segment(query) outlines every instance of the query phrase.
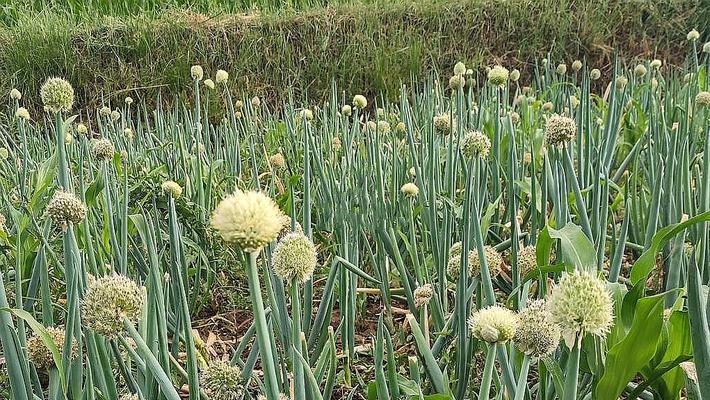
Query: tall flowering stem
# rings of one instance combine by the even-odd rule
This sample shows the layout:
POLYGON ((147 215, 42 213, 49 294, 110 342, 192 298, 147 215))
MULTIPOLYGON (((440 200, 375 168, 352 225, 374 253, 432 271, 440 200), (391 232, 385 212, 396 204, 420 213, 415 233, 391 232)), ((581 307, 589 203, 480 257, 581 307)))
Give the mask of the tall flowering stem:
POLYGON ((569 356, 567 361, 565 379, 562 400, 573 400, 577 399, 579 368, 581 351, 580 348, 581 340, 576 340, 574 345, 570 351, 569 356))
POLYGON ((497 348, 499 345, 496 343, 489 343, 488 346, 482 380, 479 392, 478 399, 489 399, 490 386, 492 381, 493 371, 495 364, 497 348))
POLYGON ((249 286, 250 296, 254 313, 254 321, 256 328, 257 340, 261 357, 262 368, 265 378, 266 391, 268 400, 279 400, 279 394, 278 383, 270 339, 271 333, 267 323, 261 292, 257 263, 258 251, 248 253, 249 261, 247 265, 247 277, 249 286))

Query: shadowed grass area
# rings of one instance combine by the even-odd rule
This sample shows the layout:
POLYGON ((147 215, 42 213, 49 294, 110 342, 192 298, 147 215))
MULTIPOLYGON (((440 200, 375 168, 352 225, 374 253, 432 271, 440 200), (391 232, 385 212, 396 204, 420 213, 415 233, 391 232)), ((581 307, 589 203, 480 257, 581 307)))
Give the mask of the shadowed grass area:
POLYGON ((615 50, 628 59, 638 56, 654 57, 677 63, 683 63, 686 32, 694 27, 700 30, 704 41, 709 11, 695 1, 677 1, 660 4, 611 0, 588 2, 547 0, 475 1, 446 0, 433 2, 344 5, 295 12, 236 14, 216 13, 212 16, 184 11, 165 11, 156 15, 118 18, 103 16, 79 21, 65 14, 45 13, 20 18, 0 33, 0 72, 4 77, 0 89, 7 91, 15 85, 32 98, 36 98, 40 84, 47 76, 64 75, 74 84, 81 106, 94 107, 102 97, 121 98, 129 92, 135 97, 153 97, 159 91, 181 96, 188 85, 190 64, 202 64, 210 76, 220 67, 231 73, 230 84, 235 92, 263 96, 273 103, 282 102, 290 89, 317 102, 327 97, 332 78, 348 93, 396 95, 401 82, 409 83, 411 76, 426 76, 428 72, 443 69, 445 76, 456 61, 461 60, 476 68, 496 62, 530 72, 535 62, 548 55, 565 59, 586 57, 591 65, 607 69, 615 50))

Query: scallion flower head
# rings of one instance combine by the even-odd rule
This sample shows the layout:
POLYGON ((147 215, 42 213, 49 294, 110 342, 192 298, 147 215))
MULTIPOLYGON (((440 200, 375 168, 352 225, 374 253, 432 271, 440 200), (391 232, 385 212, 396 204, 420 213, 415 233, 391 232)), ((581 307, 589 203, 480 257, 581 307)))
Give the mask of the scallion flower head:
POLYGON ((45 213, 53 222, 57 226, 64 230, 71 224, 79 224, 86 216, 87 212, 87 208, 79 198, 72 193, 61 190, 57 190, 46 206, 45 213))
POLYGON ((693 42, 698 40, 700 36, 699 32, 695 29, 692 29, 692 30, 688 32, 686 37, 688 41, 689 41, 693 42))
POLYGON ((286 281, 305 282, 311 278, 317 264, 317 255, 315 247, 312 241, 302 233, 298 232, 293 232, 282 238, 278 243, 272 255, 272 260, 274 271, 280 278, 286 281))
POLYGON ((701 91, 696 95, 695 100, 697 105, 702 108, 709 107, 710 107, 710 92, 706 91, 701 91))
POLYGON ((524 353, 532 357, 545 357, 554 352, 559 343, 561 335, 560 328, 552 319, 545 300, 536 300, 527 305, 527 307, 518 313, 519 323, 513 340, 519 349, 524 353))
POLYGON ((509 71, 505 68, 499 65, 497 65, 489 70, 487 75, 489 83, 495 86, 503 86, 506 84, 509 77, 509 71))
POLYGON ((450 89, 455 90, 465 87, 466 83, 466 78, 462 75, 454 75, 450 77, 449 81, 449 85, 450 89))
POLYGON ((191 76, 193 80, 200 81, 203 79, 204 73, 203 68, 199 65, 193 65, 190 70, 191 76))
POLYGON ((464 63, 459 61, 459 62, 456 63, 453 70, 454 71, 454 75, 464 75, 466 72, 466 67, 464 63))
MULTIPOLYGON (((48 370, 55 366, 53 354, 38 335, 34 334, 27 339, 27 352, 29 361, 33 363, 37 369, 48 370)), ((65 330, 61 327, 47 327, 46 330, 48 335, 61 354, 65 339, 65 330)), ((76 341, 72 340, 72 358, 78 353, 78 347, 76 341)))
POLYGON ((273 154, 269 159, 269 163, 275 170, 279 171, 284 169, 286 165, 286 161, 285 158, 281 152, 273 154))
POLYGON ((647 71, 647 68, 642 64, 638 64, 634 69, 634 75, 638 78, 640 78, 646 75, 647 71))
POLYGON ((26 121, 29 121, 30 117, 29 111, 24 107, 18 107, 18 108, 15 113, 15 117, 26 121))
POLYGON ((257 252, 269 243, 276 239, 282 226, 281 219, 282 213, 272 199, 261 192, 236 190, 233 194, 226 197, 218 204, 212 216, 211 225, 227 243, 235 245, 248 253, 257 252))
POLYGON ((548 299, 548 305, 553 321, 559 325, 564 339, 569 347, 573 347, 575 338, 580 340, 587 333, 604 338, 613 324, 613 301, 604 281, 586 272, 575 272, 564 276, 553 290, 548 299))
POLYGON ((90 329, 108 338, 113 338, 123 332, 124 326, 124 318, 131 323, 135 324, 139 319, 143 305, 143 290, 133 280, 121 275, 114 274, 95 279, 90 279, 81 307, 82 313, 82 322, 90 329))
POLYGON ((521 75, 519 70, 517 69, 513 69, 510 74, 510 80, 514 82, 516 82, 519 80, 520 76, 521 75))
POLYGON ((409 182, 410 183, 405 183, 401 188, 401 192, 406 196, 412 198, 416 197, 417 196, 419 192, 419 188, 413 183, 409 182))
POLYGON ((433 296, 433 288, 431 284, 426 284, 416 288, 413 293, 415 306, 419 308, 420 307, 428 304, 433 296))
POLYGON ((518 271, 521 276, 525 276, 529 273, 537 268, 536 253, 536 246, 530 245, 522 248, 518 251, 517 258, 518 271))
MULTIPOLYGON (((495 277, 500 273, 503 260, 501 254, 493 247, 485 244, 484 249, 484 253, 488 269, 491 277, 495 277)), ((469 253, 468 260, 469 276, 476 277, 481 275, 481 265, 478 250, 474 247, 469 253)))
POLYGON ((227 71, 220 69, 216 72, 215 81, 218 84, 225 83, 228 81, 229 75, 227 71))
POLYGON ((115 151, 115 148, 112 142, 106 138, 98 139, 93 141, 91 149, 91 154, 94 159, 98 161, 109 161, 113 159, 115 151))
POLYGON ((577 131, 576 122, 571 118, 556 114, 552 114, 547 120, 545 126, 545 139, 548 145, 560 147, 565 143, 571 141, 575 136, 577 131))
POLYGON ((244 389, 241 384, 241 370, 236 366, 232 366, 226 362, 221 361, 212 363, 200 373, 200 387, 204 390, 211 400, 236 400, 241 398, 244 389))
POLYGON ((465 134, 460 143, 460 147, 463 154, 466 158, 485 158, 488 156, 491 146, 491 141, 486 135, 479 131, 470 131, 465 134))
POLYGON ((363 109, 367 107, 368 102, 364 95, 355 95, 353 98, 353 104, 356 108, 361 109, 363 109))
POLYGON ((341 109, 341 114, 345 116, 351 116, 352 112, 352 108, 351 106, 346 104, 347 105, 343 105, 341 109))
POLYGON ((455 126, 454 120, 453 122, 452 117, 449 113, 442 113, 437 115, 433 117, 433 122, 435 130, 440 133, 446 135, 452 132, 455 126))
POLYGON ((161 184, 161 189, 166 193, 172 197, 172 198, 177 199, 181 196, 183 188, 176 182, 171 180, 167 180, 161 184))
POLYGON ((477 339, 485 341, 489 343, 504 343, 512 339, 516 332, 518 325, 518 318, 515 313, 508 309, 497 305, 493 305, 474 312, 471 316, 468 321, 471 332, 477 339))
POLYGON ((69 82, 61 78, 48 78, 42 86, 40 92, 41 99, 44 105, 49 111, 58 112, 65 112, 71 110, 74 102, 74 90, 69 82))

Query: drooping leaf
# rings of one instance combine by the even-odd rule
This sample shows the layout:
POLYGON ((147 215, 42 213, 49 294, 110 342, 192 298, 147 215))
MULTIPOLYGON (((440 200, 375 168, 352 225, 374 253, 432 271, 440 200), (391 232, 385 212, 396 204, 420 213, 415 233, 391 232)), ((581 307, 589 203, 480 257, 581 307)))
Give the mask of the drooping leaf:
POLYGON ((537 257, 538 265, 545 265, 550 263, 548 261, 550 252, 554 243, 554 239, 560 240, 561 255, 562 261, 574 266, 577 270, 594 273, 596 269, 596 251, 593 244, 582 231, 579 225, 571 223, 567 223, 564 227, 558 230, 547 225, 541 232, 538 238, 537 251, 537 257))
POLYGON ((691 218, 684 222, 670 225, 659 230, 653 235, 650 247, 635 261, 631 269, 630 280, 635 284, 645 280, 656 264, 656 255, 665 244, 669 240, 682 231, 694 224, 702 222, 710 221, 710 210, 691 218))

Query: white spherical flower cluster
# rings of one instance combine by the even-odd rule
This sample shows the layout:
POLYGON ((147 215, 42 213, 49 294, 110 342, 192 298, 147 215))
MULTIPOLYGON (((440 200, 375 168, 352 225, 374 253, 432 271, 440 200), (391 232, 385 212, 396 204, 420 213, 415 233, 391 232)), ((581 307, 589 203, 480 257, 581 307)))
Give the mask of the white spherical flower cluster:
POLYGON ((53 222, 57 226, 64 230, 71 224, 78 224, 86 217, 87 209, 83 202, 77 196, 72 193, 61 190, 57 190, 46 206, 45 213, 53 222))
POLYGON ((659 69, 662 65, 662 61, 659 59, 655 59, 650 62, 650 66, 655 69, 659 69))
POLYGON ((285 158, 281 152, 273 154, 269 159, 269 162, 272 167, 273 168, 278 171, 279 171, 283 170, 286 166, 286 162, 285 158))
POLYGON ((462 243, 460 241, 452 244, 448 252, 447 273, 451 279, 457 280, 459 276, 461 268, 462 243))
POLYGON ((404 195, 408 197, 413 198, 417 196, 419 192, 419 188, 413 183, 409 182, 411 183, 406 183, 401 187, 401 191, 404 195))
MULTIPOLYGON (((462 242, 455 242, 449 250, 447 265, 447 273, 452 279, 457 280, 460 274, 461 266, 462 242)), ((503 260, 501 256, 494 247, 486 245, 484 248, 484 252, 487 264, 491 277, 495 277, 500 273, 503 260)), ((475 248, 469 250, 468 257, 468 272, 469 276, 474 277, 480 276, 481 270, 480 260, 478 256, 478 250, 475 248)))
POLYGON ((88 129, 86 125, 82 123, 80 123, 76 126, 76 130, 79 135, 84 135, 88 134, 88 129))
POLYGON ((355 107, 359 109, 363 109, 367 107, 368 102, 364 95, 355 95, 352 102, 355 107))
POLYGON ((113 159, 115 151, 115 148, 112 142, 106 138, 98 139, 93 141, 91 149, 91 154, 94 159, 98 161, 109 161, 113 159))
POLYGON ((581 61, 579 60, 574 60, 572 64, 572 70, 575 72, 577 72, 581 70, 583 65, 581 61))
POLYGON ((451 133, 455 126, 454 120, 453 122, 452 117, 449 113, 442 113, 434 116, 433 121, 434 127, 437 132, 447 135, 447 134, 451 133))
POLYGON ((202 80, 204 76, 204 72, 202 67, 199 65, 193 65, 190 69, 190 73, 193 80, 200 81, 202 80))
POLYGON ((465 87, 466 82, 466 78, 462 75, 454 75, 450 77, 449 82, 449 88, 453 90, 457 90, 461 88, 465 87))
POLYGON ((204 369, 200 375, 200 385, 211 400, 237 400, 242 395, 244 389, 241 384, 241 371, 239 367, 233 366, 226 362, 218 361, 210 364, 204 369))
POLYGON ((556 72, 558 75, 562 75, 566 74, 567 70, 567 65, 563 63, 560 63, 556 68, 556 72))
POLYGON ((699 32, 695 29, 692 29, 692 30, 688 32, 686 36, 687 40, 693 42, 698 40, 700 36, 699 32))
POLYGON ((352 112, 352 108, 351 106, 346 104, 347 105, 343 105, 341 109, 341 114, 347 117, 351 116, 352 112))
POLYGON ((203 81, 203 83, 208 89, 213 90, 215 89, 215 83, 211 79, 207 79, 203 81))
POLYGON ((536 246, 530 245, 522 248, 518 250, 517 259, 518 271, 521 276, 525 276, 529 273, 537 268, 536 253, 536 246))
POLYGON ((625 88, 628 82, 628 78, 627 78, 623 75, 616 78, 615 83, 616 88, 621 90, 625 88))
MULTIPOLYGON (((38 335, 35 334, 30 337, 27 340, 26 348, 29 361, 33 363, 35 367, 41 370, 48 370, 55 366, 53 354, 38 335)), ((65 339, 65 330, 61 327, 47 327, 46 330, 47 334, 54 344, 59 350, 61 355, 65 339)), ((78 349, 76 341, 72 339, 72 358, 77 355, 78 349)))
POLYGON ((527 305, 527 307, 518 313, 519 323, 515 334, 513 340, 520 351, 532 357, 546 357, 555 351, 559 344, 561 334, 560 327, 553 321, 545 300, 537 300, 527 305))
POLYGON ((113 338, 123 332, 124 326, 124 318, 134 324, 139 320, 144 301, 142 289, 132 280, 124 276, 114 274, 95 279, 91 279, 81 305, 82 321, 89 329, 109 338, 113 338))
MULTIPOLYGON (((487 266, 491 277, 495 277, 500 273, 503 260, 501 255, 493 246, 485 245, 484 248, 484 253, 487 266)), ((473 277, 477 277, 481 275, 481 262, 480 262, 478 250, 474 248, 469 253, 468 259, 469 269, 469 276, 473 277)))
POLYGON ((497 305, 493 305, 474 312, 469 319, 468 323, 473 336, 480 340, 490 343, 504 343, 512 339, 515 335, 518 325, 518 318, 515 313, 508 309, 497 305))
POLYGON ((706 91, 701 91, 696 95, 695 100, 696 104, 700 107, 710 107, 710 92, 706 91))
POLYGON ((301 232, 292 232, 281 239, 278 243, 272 255, 272 262, 274 270, 277 276, 286 281, 305 282, 310 279, 317 265, 317 255, 315 247, 312 241, 301 232))
POLYGON ((40 92, 40 96, 43 103, 47 110, 54 112, 65 112, 72 109, 74 101, 74 90, 69 82, 61 78, 48 78, 42 86, 40 92))
POLYGON ((377 132, 384 134, 389 134, 391 131, 391 127, 388 121, 382 120, 381 120, 377 122, 377 124, 376 128, 377 132))
POLYGON ((18 89, 14 88, 10 91, 10 98, 14 100, 20 100, 22 96, 21 92, 18 89))
POLYGON ((466 72, 466 67, 464 63, 459 61, 459 62, 456 63, 453 70, 455 76, 456 75, 464 75, 466 72))
POLYGON ((613 301, 604 281, 586 272, 576 272, 564 276, 553 290, 548 299, 549 303, 549 310, 552 316, 552 320, 560 326, 564 338, 569 347, 573 347, 575 339, 580 339, 588 333, 604 338, 613 324, 613 301))
POLYGON ((161 187, 162 191, 168 194, 175 199, 177 199, 181 196, 183 188, 176 182, 171 180, 167 180, 161 184, 161 187))
POLYGON ((598 80, 601 76, 601 72, 599 69, 595 68, 590 71, 590 78, 593 80, 598 80))
POLYGON ((647 71, 647 68, 642 64, 638 64, 634 69, 634 75, 638 78, 640 78, 646 75, 647 71))
POLYGON ((30 117, 29 111, 24 107, 18 107, 18 108, 15 113, 15 117, 22 120, 29 121, 30 117))
POLYGON ((418 308, 428 304, 433 296, 433 288, 431 284, 426 284, 416 288, 413 293, 415 306, 418 308))
POLYGON ((510 74, 510 79, 511 81, 516 82, 519 80, 521 74, 519 70, 517 69, 513 69, 510 74))
POLYGON ((486 135, 479 131, 470 131, 465 134, 460 143, 460 147, 463 155, 467 158, 471 158, 475 157, 482 158, 486 158, 490 151, 491 145, 491 141, 486 135))
POLYGON ((489 83, 495 86, 503 86, 506 84, 509 77, 509 70, 499 65, 497 65, 489 70, 487 75, 489 83))
POLYGON ((545 139, 548 145, 560 147, 565 143, 571 141, 575 136, 577 131, 576 122, 571 118, 556 114, 552 114, 547 120, 545 126, 545 139))
POLYGON ((227 243, 236 245, 247 253, 257 252, 276 238, 282 227, 281 219, 282 213, 272 199, 260 192, 236 190, 233 194, 229 195, 218 204, 212 216, 211 225, 227 243))
POLYGON ((216 72, 215 80, 217 84, 225 83, 228 81, 229 75, 227 71, 220 69, 216 72))

